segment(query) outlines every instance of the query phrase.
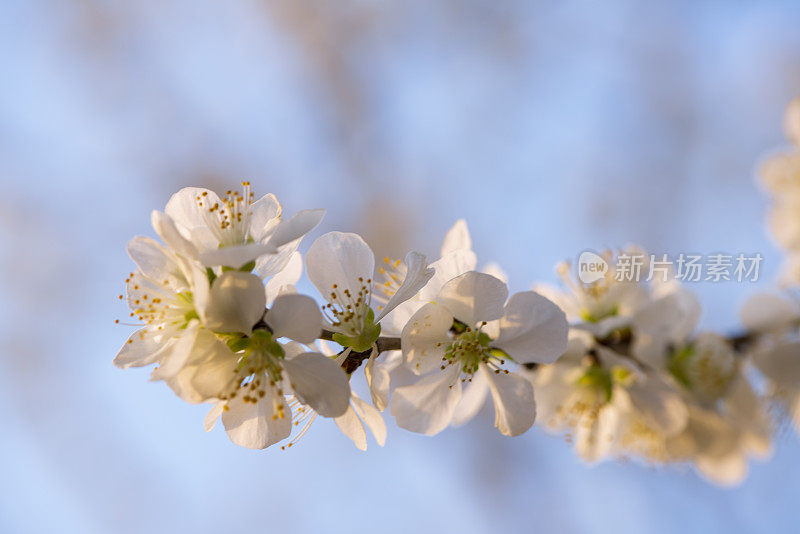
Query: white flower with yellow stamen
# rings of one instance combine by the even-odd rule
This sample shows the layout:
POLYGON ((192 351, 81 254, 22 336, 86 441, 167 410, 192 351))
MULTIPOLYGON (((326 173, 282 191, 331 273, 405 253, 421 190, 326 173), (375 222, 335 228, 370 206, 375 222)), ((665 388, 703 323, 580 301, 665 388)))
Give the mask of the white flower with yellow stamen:
MULTIPOLYGON (((424 287, 413 297, 400 304, 387 314, 382 323, 382 331, 390 335, 399 335, 411 316, 421 307, 434 299, 445 283, 467 272, 476 270, 477 258, 471 247, 472 243, 466 221, 459 218, 447 232, 440 249, 440 258, 428 266, 434 270, 434 274, 424 287)), ((379 275, 383 277, 382 284, 390 293, 396 289, 397 281, 404 278, 407 266, 399 260, 392 260, 385 258, 384 263, 379 270, 379 275)), ((481 271, 507 282, 507 276, 496 263, 489 263, 481 271)))
POLYGON ((539 414, 538 423, 552 432, 566 432, 580 457, 587 462, 596 462, 609 457, 632 457, 655 463, 662 463, 668 460, 667 440, 684 429, 687 421, 687 409, 681 397, 656 374, 648 372, 626 359, 605 348, 596 346, 586 332, 572 331, 568 352, 554 364, 537 367, 529 376, 533 382, 539 414))
POLYGON ((790 293, 783 295, 765 293, 753 295, 744 305, 741 311, 741 320, 748 332, 761 334, 758 340, 747 351, 750 360, 766 380, 766 397, 777 410, 779 415, 788 419, 794 427, 796 432, 800 435, 800 337, 798 333, 798 323, 800 323, 800 307, 794 294, 790 293))
POLYGON ((659 370, 664 369, 672 349, 685 345, 694 333, 702 311, 698 298, 675 280, 652 283, 652 290, 646 302, 637 309, 630 322, 633 340, 631 351, 637 359, 659 370))
POLYGON ((265 448, 290 436, 293 422, 297 425, 304 424, 298 438, 304 434, 316 414, 328 417, 340 417, 348 410, 350 398, 349 379, 336 362, 319 353, 305 351, 299 343, 310 344, 321 334, 322 317, 316 304, 309 296, 285 294, 276 298, 263 320, 270 329, 259 329, 246 337, 232 339, 229 343, 230 349, 227 354, 219 353, 191 364, 191 376, 187 378, 193 389, 206 399, 217 403, 205 421, 208 430, 220 415, 230 439, 236 444, 250 448, 265 448), (282 344, 280 338, 286 338, 299 342, 282 344))
POLYGON ((172 196, 165 209, 165 214, 172 219, 183 236, 196 247, 196 257, 206 266, 225 266, 238 269, 260 259, 254 266, 262 277, 266 278, 280 271, 287 263, 304 235, 314 228, 321 220, 325 210, 302 210, 286 221, 281 218, 282 208, 274 195, 268 194, 255 201, 248 182, 243 182, 243 192, 228 191, 222 199, 211 190, 193 187, 184 188, 172 196))
POLYGON ((673 459, 677 461, 692 461, 702 474, 714 481, 723 484, 731 484, 739 482, 747 471, 747 456, 764 457, 771 452, 771 423, 762 401, 744 375, 744 363, 727 340, 717 334, 701 333, 693 341, 675 350, 669 360, 667 368, 676 382, 683 386, 683 395, 690 409, 690 418, 688 428, 673 440, 671 447, 673 459))
MULTIPOLYGON (((714 483, 725 486, 731 486, 741 483, 748 471, 748 453, 762 457, 769 453, 769 437, 752 433, 753 421, 747 422, 730 416, 723 412, 692 404, 688 404, 689 415, 686 430, 667 440, 667 451, 671 462, 691 462, 702 475, 714 483)), ((740 413, 746 417, 752 415, 761 419, 758 399, 744 387, 742 400, 746 403, 740 413)))
MULTIPOLYGON (((647 301, 648 295, 645 285, 637 280, 627 280, 627 274, 618 281, 612 251, 605 251, 600 255, 608 266, 602 278, 592 282, 584 282, 572 273, 572 265, 568 262, 559 263, 556 270, 562 282, 563 290, 545 285, 536 285, 533 289, 549 298, 564 310, 571 323, 580 323, 580 328, 590 332, 599 337, 605 337, 613 331, 628 326, 634 314, 647 301)), ((644 258, 643 253, 637 249, 632 248, 625 253, 632 257, 644 258)), ((642 278, 647 275, 646 266, 641 266, 642 278)), ((631 278, 635 278, 633 272, 631 278)))
MULTIPOLYGON (((153 379, 165 379, 170 385, 189 359, 224 347, 212 332, 222 325, 247 334, 264 313, 263 290, 259 278, 244 273, 232 272, 223 273, 211 287, 206 272, 198 263, 167 248, 148 238, 136 237, 129 243, 128 252, 139 268, 127 278, 127 299, 132 315, 144 324, 127 341, 114 360, 115 365, 123 368, 160 363, 159 367, 153 372, 153 379), (242 284, 261 291, 261 299, 240 299, 242 284)), ((155 214, 154 225, 161 238, 170 239, 180 249, 188 249, 192 245, 179 234, 169 218, 155 214)), ((196 401, 195 397, 187 392, 186 399, 196 401)))
POLYGON ((514 436, 525 432, 534 422, 535 408, 532 384, 522 377, 508 372, 505 364, 548 363, 555 361, 566 349, 568 326, 563 312, 549 300, 533 292, 516 293, 506 302, 508 291, 504 282, 488 274, 470 271, 446 283, 432 302, 425 305, 414 314, 402 332, 402 347, 406 365, 416 373, 424 376, 414 384, 397 388, 393 395, 391 412, 399 426, 412 431, 432 435, 438 433, 453 421, 462 398, 462 383, 471 383, 469 395, 464 395, 461 422, 474 415, 490 391, 495 407, 495 425, 503 434, 514 436))
POLYGON ((377 352, 375 343, 381 332, 381 320, 399 304, 412 297, 427 283, 434 273, 427 265, 425 256, 416 252, 409 252, 405 259, 405 272, 402 281, 390 294, 383 293, 383 305, 376 316, 372 299, 379 289, 373 279, 375 266, 374 254, 360 236, 351 233, 331 232, 318 238, 306 254, 306 268, 308 277, 328 303, 322 308, 327 320, 327 328, 334 332, 333 339, 348 350, 360 352, 371 351, 365 370, 376 408, 384 410, 388 401, 389 385, 389 373, 376 362, 377 352))

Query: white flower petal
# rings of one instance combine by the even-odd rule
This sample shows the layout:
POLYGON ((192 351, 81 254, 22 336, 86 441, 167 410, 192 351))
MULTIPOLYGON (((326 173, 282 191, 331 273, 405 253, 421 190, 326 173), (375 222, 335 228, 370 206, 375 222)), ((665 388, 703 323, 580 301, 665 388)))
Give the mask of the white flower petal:
POLYGON ((154 280, 162 281, 169 277, 177 267, 165 248, 150 238, 138 236, 134 238, 128 243, 127 250, 129 255, 139 268, 144 275, 154 280))
POLYGON ((206 271, 196 262, 192 261, 186 268, 190 279, 192 298, 192 302, 197 313, 201 318, 205 317, 206 310, 208 309, 210 293, 210 282, 206 271))
POLYGON ((351 397, 352 407, 370 430, 379 446, 384 446, 386 438, 386 426, 383 418, 378 410, 355 395, 351 397))
POLYGON ((274 232, 266 243, 269 248, 271 254, 277 252, 280 247, 296 240, 300 239, 317 226, 325 214, 325 210, 319 209, 313 209, 299 211, 288 220, 282 221, 276 228, 274 232))
MULTIPOLYGON (((284 291, 288 287, 294 286, 300 279, 302 275, 303 265, 302 257, 299 252, 295 251, 289 255, 289 258, 283 268, 271 277, 265 285, 265 293, 268 306, 272 304, 276 297, 284 291)), ((257 272, 262 278, 266 278, 261 271, 257 268, 257 272)))
POLYGON ((205 311, 204 322, 209 329, 221 332, 242 332, 248 334, 252 332, 252 328, 262 317, 265 311, 266 299, 262 282, 258 277, 252 274, 236 271, 227 271, 218 277, 214 282, 210 291, 208 305, 205 311))
POLYGON ((673 436, 684 430, 688 421, 688 409, 680 394, 657 377, 647 376, 646 381, 642 382, 637 380, 627 388, 632 404, 648 423, 666 436, 673 436))
POLYGON ((416 299, 412 299, 401 303, 387 314, 381 320, 381 334, 390 337, 396 337, 400 336, 404 328, 410 319, 426 302, 416 299))
POLYGON ((180 333, 168 354, 163 359, 160 366, 155 369, 151 375, 151 380, 162 380, 176 375, 184 366, 192 354, 200 329, 200 325, 198 321, 194 320, 188 324, 187 328, 180 333))
POLYGON ((201 250, 210 250, 216 248, 220 242, 208 226, 208 222, 203 212, 216 204, 220 204, 220 200, 215 192, 203 188, 193 187, 186 187, 174 194, 166 205, 165 214, 172 219, 183 236, 194 243, 201 250), (203 206, 199 206, 202 201, 203 206))
POLYGON ((723 486, 729 487, 738 485, 744 480, 747 474, 747 460, 744 454, 738 451, 731 451, 723 455, 701 455, 696 460, 696 465, 701 474, 714 483, 723 486))
POLYGON ((308 277, 326 300, 330 300, 332 291, 336 288, 338 295, 347 290, 354 296, 358 295, 363 286, 370 286, 365 282, 371 279, 374 271, 374 255, 370 248, 359 235, 351 233, 330 232, 317 239, 312 245, 306 255, 306 269, 308 277))
POLYGON ((685 342, 695 330, 702 311, 699 301, 695 295, 677 284, 667 286, 670 290, 644 305, 637 310, 632 319, 632 326, 640 333, 656 339, 676 344, 685 342))
POLYGON ((418 310, 407 323, 401 335, 401 343, 405 365, 417 374, 426 374, 440 365, 446 349, 450 342, 448 332, 453 323, 453 317, 447 309, 434 303, 429 303, 418 310))
POLYGON ((224 375, 227 379, 229 385, 233 376, 232 372, 235 368, 236 358, 224 343, 219 340, 214 334, 206 330, 199 330, 190 354, 178 371, 163 379, 178 397, 187 402, 195 404, 213 399, 222 388, 216 390, 210 395, 198 391, 195 386, 195 378, 203 365, 218 355, 230 362, 231 366, 225 369, 224 375))
POLYGON ((156 295, 160 296, 165 290, 152 280, 146 277, 141 272, 136 271, 128 279, 126 286, 126 294, 128 307, 137 314, 147 308, 147 299, 156 295))
POLYGON ((373 351, 369 358, 367 363, 364 368, 365 375, 370 391, 373 404, 378 411, 383 411, 388 406, 390 389, 390 375, 388 370, 381 364, 376 361, 376 351, 373 351))
POLYGON ((742 324, 748 331, 757 332, 765 332, 784 328, 798 320, 799 316, 796 305, 791 301, 776 294, 760 293, 750 297, 742 307, 740 315, 742 324))
POLYGON ((277 252, 264 256, 257 261, 256 267, 256 271, 261 278, 266 280, 272 277, 280 275, 282 271, 288 271, 282 275, 285 277, 294 272, 298 272, 297 277, 299 278, 302 271, 302 256, 300 257, 299 270, 295 262, 297 262, 296 256, 300 253, 296 251, 301 240, 297 240, 279 248, 277 252), (288 265, 292 264, 291 269, 288 265))
POLYGON ((238 396, 227 403, 227 409, 222 412, 222 420, 229 437, 235 444, 252 449, 262 449, 286 438, 291 434, 292 424, 291 410, 283 398, 278 396, 273 388, 268 388, 265 396, 257 399, 257 403, 244 402, 242 396, 238 396), (273 418, 274 412, 274 406, 276 402, 283 405, 283 417, 273 418))
POLYGON ((492 344, 506 351, 517 363, 552 363, 566 352, 569 326, 564 312, 548 299, 532 291, 513 294, 506 304, 503 317, 499 321, 499 338, 492 344))
POLYGON ((387 351, 382 354, 382 364, 390 373, 403 364, 403 358, 402 351, 398 350, 390 350, 392 351, 387 351))
POLYGON ((197 248, 179 231, 174 222, 168 215, 157 211, 153 211, 151 217, 151 222, 155 231, 165 244, 168 247, 178 254, 188 258, 197 258, 198 254, 197 248))
POLYGON ((339 428, 347 437, 351 439, 359 450, 366 451, 367 445, 366 433, 363 424, 352 406, 348 406, 347 411, 341 416, 334 418, 334 421, 339 428))
POLYGON ((740 431, 743 446, 752 454, 762 458, 768 456, 772 451, 771 441, 772 427, 762 402, 756 394, 748 380, 741 376, 735 380, 725 398, 727 416, 733 421, 740 431))
POLYGON ((264 320, 269 326, 276 337, 287 337, 301 343, 313 343, 322 333, 322 316, 315 300, 305 295, 289 294, 284 294, 275 299, 264 320))
POLYGON ((506 284, 493 276, 474 271, 470 271, 444 284, 435 301, 449 310, 453 316, 468 325, 473 326, 482 321, 491 321, 502 317, 504 304, 508 295, 506 284))
POLYGON ((789 104, 786 109, 784 117, 784 130, 789 140, 799 147, 800 147, 800 97, 795 97, 789 104))
POLYGON ((248 244, 229 246, 224 247, 205 252, 199 255, 200 261, 206 266, 225 266, 238 269, 250 262, 264 255, 272 252, 272 248, 267 245, 260 243, 248 243, 248 244))
POLYGON ((139 367, 149 365, 156 362, 163 355, 163 351, 168 348, 167 343, 157 343, 146 327, 136 331, 129 337, 116 356, 113 361, 114 365, 120 368, 125 369, 132 367, 139 367))
POLYGON ((453 416, 452 425, 456 426, 461 425, 469 421, 478 413, 485 403, 488 390, 488 383, 485 375, 482 371, 473 375, 471 381, 464 386, 462 396, 453 416))
POLYGON ((525 432, 533 425, 536 415, 536 408, 532 384, 522 377, 512 373, 506 374, 502 372, 496 373, 482 364, 480 372, 484 374, 489 386, 495 409, 495 425, 503 435, 516 436, 525 432))
POLYGON ((397 425, 409 431, 430 435, 436 434, 443 430, 450 424, 456 407, 461 397, 461 383, 458 377, 460 370, 457 365, 452 365, 440 372, 436 372, 424 377, 414 384, 397 388, 392 396, 391 413, 395 418, 397 425))
POLYGON ((259 258, 255 268, 258 275, 264 280, 277 275, 282 271, 287 268, 288 264, 293 260, 295 255, 298 254, 297 249, 301 241, 299 239, 282 246, 276 252, 265 255, 259 258))
POLYGON ((508 284, 508 277, 507 273, 503 270, 499 264, 495 262, 487 263, 481 271, 485 273, 493 276, 508 284))
POLYGON ((176 374, 163 380, 165 383, 180 399, 192 404, 199 404, 209 399, 202 395, 193 387, 192 380, 198 368, 193 365, 187 364, 176 374))
POLYGON ((209 207, 220 202, 219 198, 214 191, 197 187, 185 187, 172 195, 165 208, 165 213, 179 225, 187 229, 191 229, 195 227, 205 226, 205 220, 200 209, 198 197, 201 199, 205 199, 209 207))
POLYGON ((267 194, 249 206, 250 226, 250 237, 256 242, 261 242, 280 222, 280 216, 282 208, 274 194, 267 194))
POLYGON ((427 260, 425 256, 417 252, 411 251, 405 256, 405 263, 407 270, 406 275, 401 285, 375 319, 376 323, 379 321, 400 304, 415 296, 428 282, 435 273, 434 269, 427 267, 427 260))
POLYGON ((768 225, 773 238, 782 247, 791 250, 796 250, 800 249, 800 219, 797 215, 800 205, 800 199, 792 197, 782 196, 779 202, 774 202, 768 214, 768 225))
POLYGON ((471 250, 472 244, 466 221, 463 219, 459 219, 455 223, 447 232, 443 241, 440 252, 440 257, 444 257, 452 252, 460 250, 471 250))
POLYGON ((290 380, 292 389, 300 401, 308 405, 321 415, 327 417, 337 417, 343 415, 349 406, 350 390, 348 377, 341 368, 333 361, 318 353, 305 353, 284 361, 284 368, 290 380))
POLYGON ((212 430, 216 424, 217 421, 222 414, 225 404, 224 402, 216 402, 206 416, 204 420, 204 428, 207 433, 212 430))
POLYGON ((475 254, 470 250, 455 250, 430 265, 435 271, 433 276, 419 294, 419 299, 423 302, 427 302, 434 301, 441 290, 445 283, 465 273, 475 269, 477 262, 475 254))
POLYGON ((193 391, 204 400, 217 399, 221 394, 230 392, 236 386, 235 381, 242 379, 236 373, 239 363, 239 357, 220 341, 216 344, 210 345, 203 359, 195 363, 196 369, 190 380, 190 386, 193 391))
POLYGON ((585 417, 576 425, 574 438, 576 452, 584 461, 592 463, 597 462, 607 457, 612 453, 619 428, 620 413, 613 404, 605 404, 600 410, 598 415, 594 418, 585 417))
POLYGON ((800 342, 792 342, 782 344, 770 349, 757 350, 753 353, 752 358, 754 364, 758 369, 765 376, 772 381, 788 388, 800 388, 800 342))
MULTIPOLYGON (((309 352, 308 347, 294 341, 290 341, 282 345, 284 350, 286 359, 291 359, 302 354, 309 352)), ((321 340, 317 342, 321 345, 322 341, 321 340)), ((327 357, 332 355, 322 354, 327 357)), ((337 354, 337 352, 334 352, 333 355, 337 354)))

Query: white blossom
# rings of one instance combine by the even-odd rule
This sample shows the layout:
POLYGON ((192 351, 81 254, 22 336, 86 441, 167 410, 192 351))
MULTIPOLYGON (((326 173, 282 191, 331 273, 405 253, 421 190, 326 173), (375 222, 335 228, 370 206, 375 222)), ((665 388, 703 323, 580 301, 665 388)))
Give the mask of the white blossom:
POLYGON ((488 390, 491 394, 495 408, 495 426, 504 434, 514 436, 525 432, 533 423, 535 416, 533 389, 528 381, 506 369, 506 360, 519 364, 555 361, 566 349, 567 324, 563 312, 547 299, 533 292, 517 293, 506 302, 508 291, 504 282, 490 275, 471 271, 446 282, 433 301, 425 305, 414 314, 401 335, 405 364, 422 376, 415 384, 397 388, 392 399, 391 411, 398 425, 409 430, 432 435, 438 433, 453 421, 459 409, 459 403, 464 400, 457 422, 462 422, 475 414, 482 404, 488 390), (468 394, 462 395, 462 384, 468 384, 468 394))
MULTIPOLYGON (((399 335, 412 315, 424 305, 434 299, 445 283, 469 271, 476 270, 477 258, 472 249, 472 242, 466 221, 459 218, 447 232, 440 248, 440 258, 428 266, 435 272, 431 278, 419 292, 387 313, 382 323, 382 331, 392 335, 399 335)), ((381 289, 375 296, 383 302, 396 288, 398 282, 404 279, 407 267, 403 261, 384 258, 383 265, 377 270, 383 278, 381 289)), ((490 274, 507 283, 507 275, 497 263, 488 263, 483 267, 482 272, 490 274)))
POLYGON ((800 322, 800 306, 792 294, 783 296, 775 294, 761 293, 753 296, 745 303, 741 311, 742 322, 750 332, 762 334, 748 351, 750 360, 766 380, 766 396, 782 415, 786 415, 795 427, 796 432, 800 435, 800 334, 797 329, 800 322))
POLYGON ((536 394, 540 424, 551 431, 569 435, 579 456, 587 462, 595 462, 612 457, 638 458, 650 463, 662 463, 668 460, 667 440, 684 430, 687 420, 687 409, 679 394, 655 374, 606 348, 594 345, 592 339, 582 332, 576 331, 571 335, 568 352, 554 364, 537 367, 530 375, 536 394))
MULTIPOLYGON (((261 258, 256 267, 260 275, 265 278, 279 272, 287 263, 304 235, 317 225, 324 214, 324 210, 302 210, 287 220, 282 219, 282 207, 274 195, 268 194, 255 201, 248 182, 243 182, 243 192, 229 191, 221 199, 211 190, 193 187, 184 188, 172 196, 165 209, 165 214, 174 221, 181 234, 193 244, 195 257, 206 266, 226 266, 238 269, 261 258)), ((189 251, 182 252, 188 255, 189 251)))
POLYGON ((430 280, 434 273, 433 269, 428 268, 425 256, 413 251, 408 253, 405 260, 405 276, 389 291, 384 290, 385 303, 376 316, 372 300, 375 293, 380 290, 374 280, 375 261, 373 252, 360 236, 350 233, 330 232, 317 239, 306 255, 306 267, 309 279, 317 288, 327 303, 322 309, 327 320, 326 327, 335 333, 332 339, 348 349, 359 352, 372 351, 364 368, 376 408, 384 410, 388 402, 390 380, 388 371, 376 361, 378 353, 375 343, 381 332, 381 320, 398 305, 411 298, 430 280))
MULTIPOLYGON (((224 273, 211 286, 206 271, 196 261, 174 252, 175 248, 186 251, 192 245, 180 235, 170 219, 156 212, 153 219, 155 229, 162 239, 171 241, 175 247, 167 248, 148 238, 138 237, 129 242, 128 251, 139 268, 127 278, 127 301, 132 315, 143 323, 143 327, 133 333, 119 352, 113 363, 120 367, 143 366, 155 363, 161 364, 153 373, 153 379, 165 379, 171 386, 175 376, 193 354, 219 350, 220 342, 210 331, 219 331, 249 333, 264 313, 264 294, 260 279, 250 274, 232 271, 224 273)), ((195 400, 194 396, 188 395, 186 400, 195 400)))
MULTIPOLYGON (((569 262, 563 262, 558 265, 556 270, 562 282, 562 289, 540 284, 534 286, 534 290, 544 295, 563 309, 571 323, 600 337, 604 337, 613 331, 629 325, 634 315, 643 304, 647 302, 647 290, 643 282, 637 280, 617 279, 613 252, 607 251, 601 255, 608 267, 602 278, 590 283, 585 283, 571 271, 572 267, 569 262)), ((644 253, 634 247, 624 252, 629 256, 644 257, 644 253)), ((646 272, 644 264, 641 272, 646 272)))
POLYGON ((256 330, 250 337, 232 340, 228 354, 218 353, 208 358, 191 362, 190 384, 205 400, 217 402, 206 425, 210 428, 215 417, 221 414, 222 421, 231 440, 239 445, 250 448, 264 448, 290 436, 292 427, 292 406, 299 408, 298 416, 305 418, 307 405, 316 413, 326 417, 340 417, 349 409, 350 391, 347 377, 336 362, 319 353, 304 351, 300 343, 312 343, 320 334, 321 316, 314 300, 302 295, 285 294, 278 297, 263 319, 270 330, 256 330), (299 343, 281 344, 280 338, 288 338, 299 343))

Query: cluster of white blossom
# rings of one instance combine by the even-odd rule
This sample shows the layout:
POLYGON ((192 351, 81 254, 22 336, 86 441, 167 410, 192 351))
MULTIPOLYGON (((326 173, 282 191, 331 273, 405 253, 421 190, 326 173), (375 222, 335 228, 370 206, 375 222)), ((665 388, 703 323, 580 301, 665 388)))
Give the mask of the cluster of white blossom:
POLYGON ((555 364, 537 367, 533 373, 540 423, 550 430, 569 433, 578 455, 590 463, 610 458, 631 458, 654 464, 692 462, 702 474, 720 484, 734 483, 745 477, 748 455, 763 456, 769 452, 771 427, 768 415, 746 376, 747 366, 736 342, 713 333, 696 331, 701 309, 698 300, 675 280, 643 282, 617 280, 612 267, 603 279, 591 284, 571 280, 563 267, 568 290, 539 289, 566 310, 572 323, 568 351, 555 364))
MULTIPOLYGON (((800 431, 800 305, 791 286, 800 286, 800 102, 796 100, 787 111, 787 133, 797 147, 770 157, 761 174, 774 199, 771 226, 776 239, 789 250, 790 265, 782 294, 755 295, 742 310, 743 333, 732 338, 698 330, 700 302, 673 277, 644 282, 615 276, 614 252, 604 253, 609 270, 590 283, 581 281, 566 262, 558 266, 561 287, 540 286, 509 296, 504 272, 494 263, 479 270, 465 221, 459 221, 446 233, 439 258, 431 262, 421 253, 410 251, 403 261, 386 258, 376 267, 372 249, 355 233, 330 232, 315 240, 303 258, 298 243, 322 220, 322 210, 304 210, 287 219, 273 194, 255 200, 246 182, 241 193, 228 191, 223 198, 203 188, 185 188, 172 197, 163 212, 153 212, 152 224, 163 244, 144 237, 133 238, 127 249, 139 269, 127 279, 127 302, 141 326, 126 342, 114 361, 120 367, 156 365, 151 378, 164 381, 182 400, 212 404, 205 425, 209 431, 220 417, 231 440, 244 447, 292 446, 318 415, 331 418, 359 448, 366 449, 366 428, 382 446, 387 435, 382 413, 388 408, 399 428, 430 435, 470 420, 492 398, 496 427, 507 436, 521 435, 536 422, 550 431, 568 434, 579 456, 589 462, 627 457, 651 464, 693 464, 704 476, 720 484, 736 483, 745 477, 749 458, 768 455, 781 421, 791 419, 800 431), (351 391, 350 378, 363 368, 370 403, 351 391), (295 290, 304 270, 325 304, 295 290)), ((619 254, 642 254, 637 248, 619 254)))
POLYGON ((553 363, 566 349, 568 327, 564 313, 549 300, 529 290, 509 297, 506 283, 495 275, 477 271, 465 223, 459 221, 445 238, 441 258, 429 265, 424 255, 411 251, 402 262, 386 259, 376 272, 373 252, 359 235, 330 231, 314 242, 303 259, 297 248, 302 238, 322 220, 321 210, 306 210, 284 220, 278 200, 271 194, 255 200, 246 182, 241 193, 230 191, 222 198, 203 188, 185 188, 172 197, 163 212, 152 213, 152 225, 163 244, 144 237, 133 238, 127 250, 139 269, 127 278, 127 300, 133 316, 143 323, 119 351, 114 363, 123 368, 156 364, 151 379, 164 381, 180 398, 192 403, 211 403, 205 427, 210 430, 220 416, 231 441, 248 448, 264 448, 294 436, 288 445, 305 433, 316 416, 330 417, 361 448, 366 448, 365 424, 381 445, 386 437, 382 413, 389 405, 399 427, 432 435, 477 413, 490 391, 495 405, 495 425, 505 435, 518 435, 529 429, 536 418, 532 382, 514 372, 522 363, 553 363), (350 376, 365 361, 363 368, 371 395, 372 405, 350 392, 350 376), (319 306, 313 297, 298 294, 295 288, 304 268, 326 304, 319 306), (404 365, 418 379, 391 392, 391 371, 404 365), (337 343, 342 350, 333 351, 327 341, 337 343))
MULTIPOLYGON (((791 421, 800 433, 800 303, 797 292, 800 282, 800 264, 800 99, 790 104, 786 116, 786 131, 795 148, 771 156, 762 169, 762 177, 774 198, 771 226, 776 239, 788 249, 790 259, 781 294, 757 294, 748 300, 740 312, 744 331, 733 338, 696 330, 701 311, 697 298, 673 276, 644 283, 616 275, 612 251, 603 256, 610 267, 603 278, 588 284, 572 278, 568 263, 558 266, 563 288, 539 287, 535 290, 551 299, 565 311, 571 324, 568 351, 553 364, 536 367, 532 372, 539 414, 538 422, 548 430, 567 433, 580 457, 591 463, 610 458, 635 459, 652 465, 692 463, 702 475, 721 485, 735 484, 746 476, 748 457, 765 457, 771 452, 773 437, 785 421, 791 421)), ((626 256, 647 257, 639 250, 621 251, 626 256)))

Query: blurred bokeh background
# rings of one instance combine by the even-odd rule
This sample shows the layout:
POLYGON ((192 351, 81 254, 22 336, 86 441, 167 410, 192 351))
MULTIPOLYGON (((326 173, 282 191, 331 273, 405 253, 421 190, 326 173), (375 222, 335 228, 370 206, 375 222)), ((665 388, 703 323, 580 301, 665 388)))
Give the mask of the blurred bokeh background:
POLYGON ((798 518, 800 445, 795 434, 784 433, 770 462, 753 464, 748 480, 739 489, 719 490, 685 468, 656 469, 623 463, 584 466, 563 441, 535 429, 519 439, 500 438, 487 413, 432 440, 390 427, 387 445, 359 453, 330 421, 318 421, 296 448, 256 452, 232 446, 221 429, 203 432, 205 408, 182 403, 162 384, 149 383, 147 370, 120 372, 110 362, 130 330, 113 322, 128 315, 117 296, 132 265, 123 247, 134 234, 151 235, 149 213, 185 184, 225 190, 248 178, 259 193, 275 192, 289 213, 308 207, 328 208, 321 230, 360 231, 380 254, 402 255, 411 246, 435 256, 444 231, 460 216, 468 220, 480 262, 497 261, 508 271, 512 290, 526 289, 535 280, 554 280, 553 264, 587 249, 636 242, 657 253, 761 252, 765 258, 759 284, 694 284, 706 306, 704 326, 735 331, 738 304, 779 272, 780 254, 762 230, 765 202, 752 176, 763 152, 782 143, 782 108, 800 89, 800 3, 787 1, 536 2, 528 1, 202 1, 4 0, 0 5, 0 391, 4 415, 0 439, 0 532, 487 532, 726 532, 795 530, 798 518))

